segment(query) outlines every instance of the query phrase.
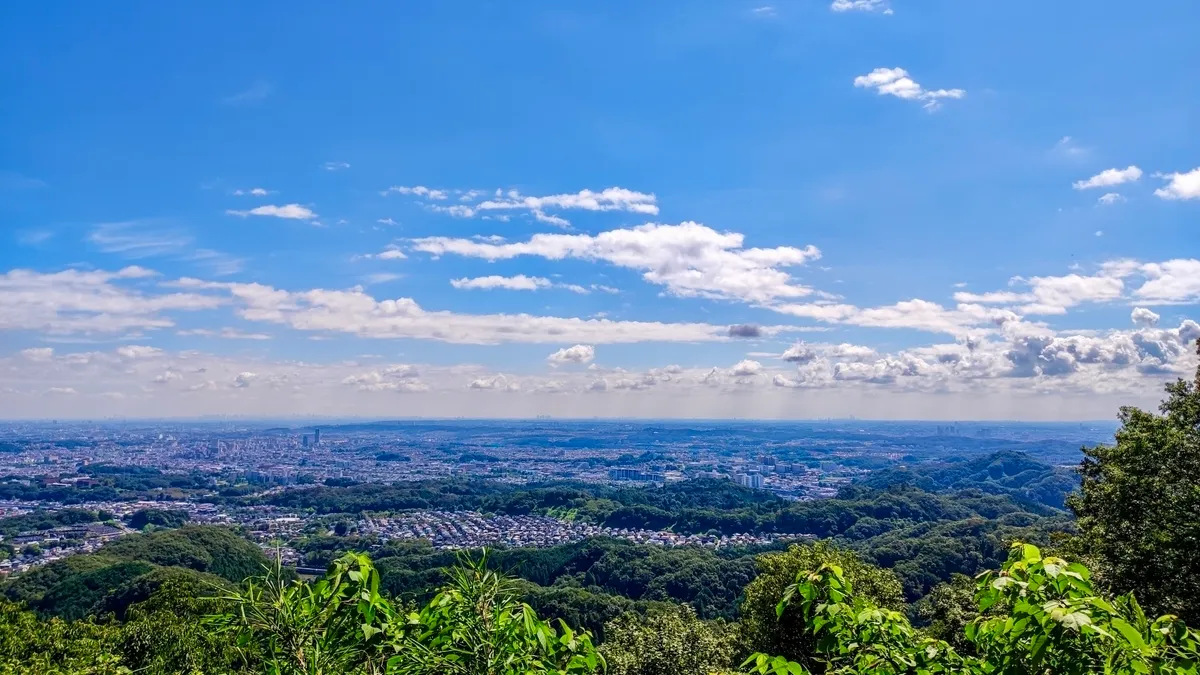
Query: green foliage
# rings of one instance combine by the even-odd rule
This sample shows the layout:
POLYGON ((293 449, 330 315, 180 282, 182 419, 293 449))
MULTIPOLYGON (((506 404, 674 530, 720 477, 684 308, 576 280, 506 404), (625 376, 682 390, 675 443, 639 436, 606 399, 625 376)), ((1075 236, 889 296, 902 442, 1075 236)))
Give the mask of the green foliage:
POLYGON ((43 531, 62 526, 77 525, 112 519, 112 514, 102 511, 75 509, 62 509, 55 511, 36 511, 27 514, 0 519, 0 535, 11 536, 28 531, 43 531))
MULTIPOLYGON (((9 599, 24 602, 42 615, 76 618, 113 612, 121 617, 130 604, 147 599, 169 572, 161 570, 186 570, 204 573, 235 583, 261 570, 267 560, 258 547, 226 528, 211 526, 189 526, 176 530, 130 535, 102 547, 96 554, 71 556, 33 569, 6 582, 2 590, 9 599)), ((189 578, 204 579, 204 575, 189 578)))
POLYGON ((184 567, 217 575, 231 581, 238 582, 261 571, 268 560, 257 546, 225 527, 194 525, 172 530, 126 536, 104 546, 100 552, 110 556, 153 563, 157 565, 184 567))
POLYGON ((119 638, 115 627, 99 625, 88 622, 67 622, 57 619, 42 621, 34 614, 11 602, 0 601, 0 674, 35 673, 47 675, 112 675, 131 672, 122 666, 116 652, 119 638))
POLYGON ((606 639, 600 650, 608 663, 607 675, 701 675, 729 670, 736 666, 736 655, 742 651, 740 633, 737 624, 728 624, 720 620, 710 622, 699 619, 689 606, 683 605, 650 613, 647 617, 627 613, 609 623, 605 630, 606 639))
MULTIPOLYGON (((900 613, 880 607, 858 595, 838 564, 825 564, 813 571, 802 571, 784 593, 776 611, 782 616, 797 603, 817 643, 811 657, 817 672, 846 675, 928 673, 1083 675, 1087 673, 1149 673, 1196 674, 1200 660, 1200 637, 1172 615, 1150 621, 1130 594, 1109 600, 1094 593, 1086 567, 1054 557, 1044 557, 1036 546, 1016 543, 1002 571, 980 574, 975 597, 980 612, 1003 608, 975 618, 964 630, 977 655, 962 655, 945 642, 917 632, 900 613)), ((808 665, 758 652, 743 664, 754 672, 799 675, 810 672, 808 665)))
POLYGON ((1168 396, 1157 415, 1131 407, 1120 409, 1121 424, 1113 445, 1084 448, 1081 491, 1068 502, 1079 519, 1080 547, 1096 567, 1101 581, 1115 592, 1134 592, 1152 611, 1174 613, 1191 622, 1200 621, 1200 371, 1195 384, 1181 380, 1166 386, 1168 396))
POLYGON ((853 552, 821 541, 812 545, 792 546, 785 552, 765 554, 759 557, 759 574, 747 587, 741 609, 742 629, 751 650, 779 655, 794 660, 805 660, 813 653, 816 643, 809 617, 797 607, 790 607, 781 615, 776 612, 778 602, 800 573, 828 565, 843 570, 844 577, 858 589, 864 601, 893 611, 904 607, 901 585, 893 574, 865 562, 853 552))
POLYGON ((405 611, 379 593, 380 577, 367 555, 349 554, 335 561, 328 575, 315 583, 287 582, 278 563, 264 576, 250 581, 245 590, 222 596, 228 610, 207 619, 218 634, 233 636, 245 661, 260 664, 260 672, 276 675, 313 675, 394 673, 404 675, 513 675, 535 673, 571 675, 597 672, 604 664, 586 632, 576 633, 562 623, 556 628, 539 618, 531 607, 517 601, 510 579, 487 568, 486 559, 464 560, 449 572, 450 582, 420 611, 405 611))
POLYGON ((129 518, 129 527, 136 529, 143 529, 148 525, 166 528, 177 528, 183 526, 189 519, 186 511, 158 509, 153 508, 149 509, 141 509, 131 514, 129 518))

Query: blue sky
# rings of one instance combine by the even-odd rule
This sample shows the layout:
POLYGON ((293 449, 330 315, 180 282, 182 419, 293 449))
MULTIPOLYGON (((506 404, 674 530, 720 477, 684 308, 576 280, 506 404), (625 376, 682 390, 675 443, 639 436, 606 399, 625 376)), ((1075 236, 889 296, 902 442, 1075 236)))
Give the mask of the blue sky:
POLYGON ((331 414, 472 416, 599 415, 817 417, 1098 418, 1124 403, 1153 404, 1163 381, 1192 371, 1200 294, 1200 102, 1190 48, 1200 9, 1193 3, 818 0, 762 2, 610 3, 588 7, 550 3, 270 3, 13 5, 0 12, 0 220, 0 401, 11 417, 331 414))

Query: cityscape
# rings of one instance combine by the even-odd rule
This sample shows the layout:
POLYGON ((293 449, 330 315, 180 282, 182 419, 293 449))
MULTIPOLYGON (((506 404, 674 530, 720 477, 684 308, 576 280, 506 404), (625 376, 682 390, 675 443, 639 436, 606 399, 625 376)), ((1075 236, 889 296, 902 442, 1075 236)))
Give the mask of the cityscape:
MULTIPOLYGON (((306 533, 333 534, 328 515, 263 503, 275 495, 329 485, 392 484, 436 479, 484 480, 516 485, 561 482, 637 487, 708 478, 722 480, 791 500, 820 500, 875 470, 939 459, 951 448, 980 456, 1007 449, 1031 450, 1066 465, 1077 461, 1079 445, 1103 441, 1113 430, 1107 423, 1042 425, 885 423, 851 421, 780 424, 748 423, 634 423, 535 420, 527 422, 474 421, 347 423, 308 427, 231 423, 16 423, 0 428, 0 518, 83 508, 100 514, 95 521, 3 535, 0 544, 9 553, 0 563, 0 574, 18 573, 75 553, 95 551, 107 542, 135 531, 126 524, 134 513, 155 509, 184 513, 189 522, 236 526, 265 549, 296 565, 303 556, 289 544, 306 533)), ((430 508, 352 515, 352 529, 380 540, 427 540, 436 550, 493 547, 548 547, 599 536, 664 546, 722 547, 771 544, 778 538, 768 533, 688 534, 638 528, 610 527, 574 519, 574 513, 507 515, 430 508)))

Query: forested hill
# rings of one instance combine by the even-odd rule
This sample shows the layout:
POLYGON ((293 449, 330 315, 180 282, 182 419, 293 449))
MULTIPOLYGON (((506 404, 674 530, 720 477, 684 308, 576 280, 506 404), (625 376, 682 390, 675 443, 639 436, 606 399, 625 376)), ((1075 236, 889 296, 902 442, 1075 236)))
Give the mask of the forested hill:
POLYGON ((896 485, 912 485, 928 491, 937 492, 951 490, 977 489, 990 494, 998 494, 1059 509, 1064 508, 1066 496, 1079 486, 1079 477, 1074 467, 1056 467, 1038 460, 1024 452, 1002 451, 985 457, 931 462, 885 469, 874 472, 859 480, 859 484, 877 488, 884 488, 896 485))
POLYGON ((235 584, 262 571, 269 561, 257 546, 228 528, 216 526, 187 526, 180 529, 130 535, 106 544, 93 554, 74 555, 42 566, 9 580, 2 588, 7 599, 22 602, 42 615, 76 618, 113 612, 120 616, 129 605, 146 599, 164 584, 185 585, 195 588, 201 595, 210 595, 224 584, 235 584))

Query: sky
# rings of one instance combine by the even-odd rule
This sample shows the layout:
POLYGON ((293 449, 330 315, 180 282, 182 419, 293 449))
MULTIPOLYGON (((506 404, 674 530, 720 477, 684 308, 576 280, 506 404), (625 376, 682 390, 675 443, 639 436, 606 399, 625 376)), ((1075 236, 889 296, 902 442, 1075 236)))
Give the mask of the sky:
POLYGON ((1193 53, 1200 6, 1192 1, 839 0, 561 3, 530 2, 7 3, 0 14, 0 418, 171 418, 216 416, 810 418, 1110 420, 1121 405, 1154 406, 1164 383, 1195 372, 1200 324, 1200 103, 1193 53))

